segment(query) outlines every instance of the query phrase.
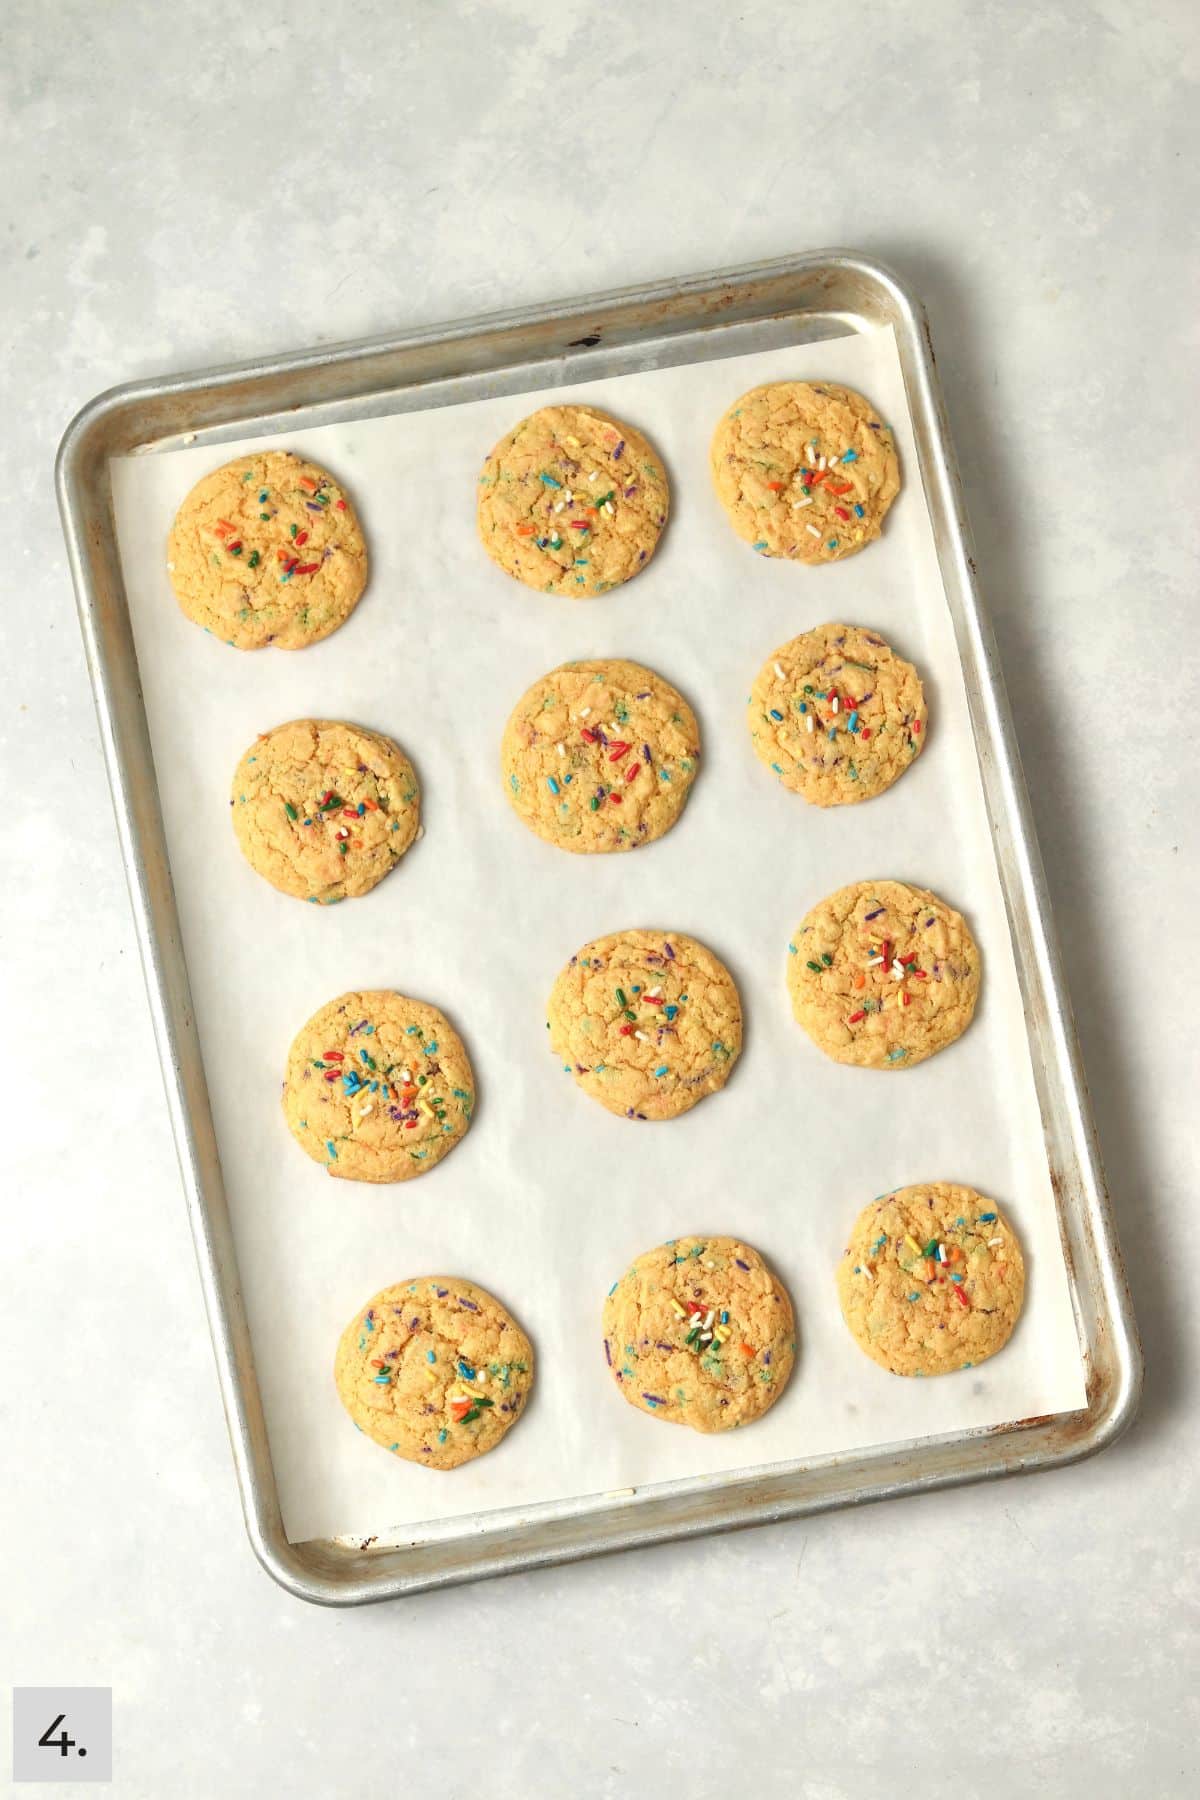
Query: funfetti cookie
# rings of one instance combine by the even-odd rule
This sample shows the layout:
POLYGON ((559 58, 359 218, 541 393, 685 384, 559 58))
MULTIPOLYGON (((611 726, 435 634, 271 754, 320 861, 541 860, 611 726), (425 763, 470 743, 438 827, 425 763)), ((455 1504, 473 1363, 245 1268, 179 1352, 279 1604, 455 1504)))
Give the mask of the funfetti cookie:
POLYGON ((565 404, 541 408, 512 428, 489 453, 479 478, 477 508, 478 533, 489 555, 507 573, 531 588, 576 599, 592 598, 637 575, 653 555, 669 512, 669 489, 661 460, 646 438, 630 426, 590 406, 565 404))
POLYGON ((168 537, 167 568, 179 605, 189 618, 237 649, 301 649, 329 635, 347 620, 363 593, 369 564, 362 532, 349 496, 331 476, 318 466, 287 451, 259 451, 227 463, 198 482, 182 502, 168 537))
POLYGON ((834 562, 856 553, 880 535, 885 517, 900 488, 900 470, 892 434, 863 395, 836 384, 783 381, 759 386, 741 397, 718 423, 711 445, 710 462, 715 489, 735 531, 761 555, 808 563, 834 562))

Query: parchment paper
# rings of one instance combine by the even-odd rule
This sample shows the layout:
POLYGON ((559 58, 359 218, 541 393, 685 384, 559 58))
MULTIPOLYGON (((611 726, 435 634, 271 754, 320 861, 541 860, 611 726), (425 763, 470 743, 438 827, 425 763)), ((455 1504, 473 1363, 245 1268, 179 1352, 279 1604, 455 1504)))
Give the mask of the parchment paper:
POLYGON ((1050 1190, 1016 977, 950 621, 916 462, 894 338, 889 331, 387 418, 113 462, 116 512, 191 979, 286 1528, 292 1541, 339 1534, 420 1537, 413 1527, 479 1510, 518 1507, 1075 1409, 1085 1404, 1082 1368, 1050 1190), (165 573, 165 536, 178 502, 208 468, 264 442, 288 445, 328 466, 355 496, 373 557, 370 586, 348 625, 300 653, 237 653, 181 615, 165 573), (573 857, 532 836, 504 802, 497 747, 509 710, 534 677, 571 657, 627 656, 657 669, 688 696, 701 722, 702 768, 681 823, 657 844, 625 856, 573 857), (648 1418, 624 1404, 605 1368, 598 1322, 602 1296, 635 1253, 675 1234, 735 1232, 762 1249, 796 1303, 801 1349, 792 1383, 765 1420, 710 1438, 648 1418), (516 418, 563 393, 599 403, 644 430, 666 458, 674 504, 662 549, 639 579, 586 603, 539 595, 502 575, 475 538, 476 476, 485 452, 516 418), (464 1143, 427 1176, 393 1188, 332 1181, 290 1138, 277 1097, 290 1038, 318 1005, 348 989, 391 986, 445 1009, 465 1039, 477 1074, 479 1110, 464 1143), (941 1178, 972 1183, 1011 1213, 1030 1263, 1026 1311, 1007 1350, 977 1369, 941 1379, 901 1380, 876 1367, 854 1345, 839 1315, 832 1272, 852 1217, 892 1186, 941 1178), (495 1453, 446 1475, 401 1462, 353 1430, 330 1374, 336 1340, 354 1311, 384 1284, 424 1273, 468 1275, 503 1298, 535 1340, 539 1374, 530 1410, 495 1453), (547 1045, 544 1003, 557 969, 590 937, 635 924, 696 934, 725 960, 740 985, 746 1020, 745 1052, 727 1088, 675 1122, 638 1124, 611 1116, 577 1089, 547 1045), (788 937, 809 905, 842 883, 887 875, 930 887, 967 915, 984 955, 977 1019, 959 1043, 913 1070, 887 1075, 828 1062, 793 1021, 784 984, 788 937), (844 381, 869 394, 895 429, 906 481, 879 543, 844 563, 811 569, 756 557, 729 529, 711 489, 706 447, 721 409, 754 383, 793 375, 844 381), (372 895, 325 910, 280 896, 242 861, 228 820, 231 772, 256 732, 297 716, 343 717, 393 734, 412 756, 421 781, 425 835, 372 895), (931 710, 927 750, 891 791, 860 806, 820 811, 778 787, 754 756, 743 716, 749 681, 769 652, 799 631, 830 619, 872 626, 921 669, 931 710))

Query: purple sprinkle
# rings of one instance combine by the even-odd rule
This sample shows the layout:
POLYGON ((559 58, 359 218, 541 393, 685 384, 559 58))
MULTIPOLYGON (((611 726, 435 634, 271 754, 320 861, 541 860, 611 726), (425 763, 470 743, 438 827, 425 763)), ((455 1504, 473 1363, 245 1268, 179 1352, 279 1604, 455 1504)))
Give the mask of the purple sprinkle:
POLYGON ((641 1397, 649 1403, 653 1405, 666 1405, 666 1400, 662 1397, 643 1392, 641 1397))
POLYGON ((445 1297, 449 1293, 447 1289, 435 1287, 434 1291, 437 1297, 445 1297))
POLYGON ((353 1036, 363 1030, 368 1023, 368 1019, 362 1019, 357 1024, 350 1028, 348 1035, 353 1036))
POLYGON ((640 563, 646 561, 646 552, 644 549, 639 552, 638 562, 640 563))
POLYGON ((673 1351, 674 1346, 664 1342, 656 1341, 655 1347, 663 1351, 668 1352, 673 1351))
POLYGON ((887 909, 881 906, 873 912, 865 916, 865 921, 868 922, 882 915, 887 909))
POLYGON ((672 947, 669 943, 664 944, 664 952, 668 958, 673 961, 675 960, 675 954, 672 947))
POLYGON ((935 919, 932 917, 925 922, 925 928, 929 928, 935 923, 935 919))
POLYGON ((421 1321, 419 1317, 414 1316, 410 1321, 410 1330, 416 1330, 420 1329, 421 1321))
POLYGON ((629 499, 636 491, 636 484, 632 484, 624 490, 624 498, 629 499))
POLYGON ((763 1353, 763 1360, 765 1364, 770 1364, 772 1359, 770 1350, 763 1353))
POLYGON ((604 1341, 604 1346, 606 1361, 610 1368, 612 1365, 612 1361, 609 1342, 606 1337, 604 1341))
POLYGON ((605 733, 601 728, 597 727, 596 730, 596 734, 602 744, 607 748, 609 741, 605 733))
POLYGON ((478 1312, 479 1308, 476 1304, 458 1295, 457 1301, 460 1306, 472 1311, 478 1312))
POLYGON ((737 1267, 748 1272, 750 1267, 747 1263, 740 1259, 735 1259, 735 1263, 737 1267))
POLYGON ((605 790, 603 786, 599 786, 595 791, 595 796, 598 800, 604 798, 605 790))
POLYGON ((652 761, 650 747, 645 742, 642 746, 642 752, 644 760, 648 765, 652 761))
POLYGON ((877 647, 883 647, 883 641, 877 637, 864 633, 866 641, 877 647))
POLYGON ((621 440, 613 451, 612 456, 613 460, 619 459, 625 448, 625 441, 621 440))
POLYGON ((650 691, 646 690, 635 695, 635 698, 639 699, 644 699, 650 697, 650 691))
POLYGON ((321 507, 315 503, 310 501, 305 503, 307 508, 315 513, 319 513, 323 511, 321 507))

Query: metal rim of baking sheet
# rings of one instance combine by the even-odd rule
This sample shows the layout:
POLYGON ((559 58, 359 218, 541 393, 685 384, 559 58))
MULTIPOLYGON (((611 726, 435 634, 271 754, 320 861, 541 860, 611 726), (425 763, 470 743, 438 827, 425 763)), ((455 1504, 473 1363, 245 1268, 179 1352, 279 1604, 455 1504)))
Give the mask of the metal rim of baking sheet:
POLYGON ((829 250, 783 259, 186 375, 124 384, 97 397, 69 424, 56 459, 57 491, 117 823, 248 1533, 258 1560, 291 1593, 318 1604, 357 1604, 592 1555, 1074 1462, 1112 1443, 1134 1418, 1141 1389, 1142 1361, 995 643, 980 602, 968 528, 924 311, 890 270, 856 253, 829 250), (541 1505, 479 1514, 417 1529, 421 1536, 372 1548, 353 1539, 288 1543, 284 1533, 193 1013, 112 511, 108 458, 414 409, 833 337, 888 324, 894 326, 935 539, 958 645, 1027 1020, 1033 1068, 1086 1378, 1086 1408, 995 1427, 541 1505))

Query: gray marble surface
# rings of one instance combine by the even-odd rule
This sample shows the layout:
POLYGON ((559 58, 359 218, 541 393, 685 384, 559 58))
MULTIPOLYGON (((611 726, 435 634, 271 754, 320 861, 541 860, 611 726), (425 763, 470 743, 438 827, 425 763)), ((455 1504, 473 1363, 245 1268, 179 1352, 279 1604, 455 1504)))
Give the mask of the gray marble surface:
POLYGON ((832 1800, 845 1796, 1182 1795, 1197 1783, 1197 1327, 1186 1235, 1195 1176, 1196 1052, 1183 1024, 1197 960, 1195 786, 1185 728, 1196 712, 1195 279, 1197 23, 1185 0, 1081 4, 618 4, 180 5, 9 2, 1 22, 6 593, 3 627, 5 1177, 1 1279, 0 1684, 112 1684, 116 1698, 115 1792, 132 1797, 343 1796, 386 1783, 416 1796, 654 1796, 675 1790, 832 1800), (1142 1420, 1115 1450, 1073 1470, 340 1614, 307 1609, 270 1585, 246 1549, 51 491, 52 452, 75 407, 114 381, 832 243, 891 259, 925 296, 1037 817, 1149 1367, 1142 1420))

